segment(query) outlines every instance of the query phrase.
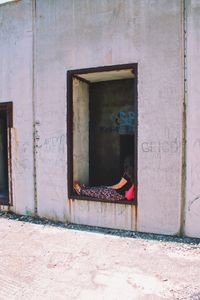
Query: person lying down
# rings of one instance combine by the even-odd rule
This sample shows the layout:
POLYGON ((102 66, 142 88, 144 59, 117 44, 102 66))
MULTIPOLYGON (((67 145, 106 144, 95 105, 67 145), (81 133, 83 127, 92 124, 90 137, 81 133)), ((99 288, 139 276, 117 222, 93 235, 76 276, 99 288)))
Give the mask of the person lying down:
POLYGON ((93 186, 93 187, 82 185, 78 182, 74 182, 73 187, 77 194, 99 199, 112 200, 128 200, 130 201, 134 199, 135 193, 135 186, 133 182, 133 169, 132 165, 133 165, 131 157, 126 157, 123 168, 124 169, 122 177, 118 183, 114 185, 110 186, 93 186))

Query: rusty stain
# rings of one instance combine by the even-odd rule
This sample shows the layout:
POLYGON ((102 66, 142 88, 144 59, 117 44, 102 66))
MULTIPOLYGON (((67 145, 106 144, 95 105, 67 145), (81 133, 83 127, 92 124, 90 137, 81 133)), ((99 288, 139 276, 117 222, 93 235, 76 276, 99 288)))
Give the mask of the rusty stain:
POLYGON ((4 204, 0 205, 0 211, 6 212, 10 212, 11 210, 10 211, 10 206, 8 205, 2 205, 4 204))
POLYGON ((12 129, 11 133, 12 131, 11 137, 12 135, 12 142, 13 142, 15 146, 14 146, 16 158, 19 158, 19 144, 17 134, 16 128, 12 128, 11 131, 12 129))
POLYGON ((12 150, 11 146, 12 148, 11 137, 11 128, 8 128, 8 176, 9 192, 9 203, 7 204, 13 205, 13 194, 12 177, 12 150))
POLYGON ((137 217, 138 216, 137 212, 138 214, 137 209, 138 209, 137 204, 133 204, 135 205, 131 205, 131 230, 136 231, 137 231, 137 217))
POLYGON ((71 208, 72 204, 72 199, 68 199, 69 205, 69 213, 70 221, 71 223, 71 217, 72 213, 71 209, 72 211, 72 206, 71 208))
POLYGON ((137 204, 133 206, 135 209, 135 231, 137 231, 138 215, 138 205, 137 204))
POLYGON ((77 199, 68 198, 69 204, 69 214, 70 220, 68 221, 72 222, 72 218, 74 214, 73 213, 73 205, 75 204, 75 200, 77 199))
POLYGON ((184 74, 183 72, 184 78, 183 92, 182 107, 182 163, 181 178, 182 176, 181 185, 181 191, 180 220, 180 224, 179 235, 184 235, 185 219, 185 214, 186 192, 186 124, 186 117, 187 110, 186 112, 187 106, 186 107, 187 97, 187 70, 186 72, 187 64, 186 58, 187 56, 187 19, 186 4, 184 0, 182 4, 182 9, 183 11, 181 23, 182 23, 182 28, 184 33, 183 40, 183 60, 184 74))

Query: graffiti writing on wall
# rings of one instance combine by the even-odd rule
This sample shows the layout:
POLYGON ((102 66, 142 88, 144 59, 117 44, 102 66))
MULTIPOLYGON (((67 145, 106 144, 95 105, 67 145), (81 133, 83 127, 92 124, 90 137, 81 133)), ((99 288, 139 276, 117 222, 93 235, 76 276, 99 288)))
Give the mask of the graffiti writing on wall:
POLYGON ((117 115, 113 116, 112 117, 113 125, 111 126, 100 126, 99 130, 101 131, 99 132, 110 133, 115 132, 121 134, 131 134, 134 132, 134 128, 135 114, 133 111, 123 112, 125 111, 120 111, 117 115))
POLYGON ((62 152, 63 154, 64 150, 64 144, 65 138, 64 133, 63 135, 53 136, 49 138, 46 138, 44 141, 43 148, 44 152, 49 152, 53 153, 58 152, 62 152))
POLYGON ((64 153, 65 139, 65 135, 63 134, 61 135, 57 135, 49 137, 44 139, 44 142, 37 145, 37 148, 41 149, 43 152, 48 153, 64 153))
POLYGON ((169 127, 165 127, 162 136, 159 138, 157 138, 145 140, 141 142, 141 150, 143 153, 150 154, 155 154, 159 157, 162 153, 165 154, 172 154, 179 153, 181 149, 181 144, 180 139, 177 137, 179 133, 169 127))
POLYGON ((176 137, 175 139, 171 140, 167 140, 161 141, 163 140, 151 141, 153 140, 143 142, 141 145, 142 150, 143 152, 156 153, 161 153, 159 152, 166 153, 175 153, 179 152, 180 148, 180 143, 176 137))

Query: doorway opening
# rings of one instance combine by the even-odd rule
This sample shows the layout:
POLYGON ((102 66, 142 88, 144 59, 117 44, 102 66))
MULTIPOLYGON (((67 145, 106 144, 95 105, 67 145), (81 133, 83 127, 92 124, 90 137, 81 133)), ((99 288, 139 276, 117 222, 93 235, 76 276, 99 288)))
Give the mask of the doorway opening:
POLYGON ((123 174, 123 165, 124 161, 127 156, 132 156, 134 163, 134 183, 137 184, 137 83, 137 64, 129 64, 107 67, 68 71, 68 168, 68 189, 70 198, 94 200, 98 200, 87 197, 77 196, 73 190, 73 182, 78 181, 83 184, 91 186, 112 185, 118 182, 123 174))
POLYGON ((12 200, 11 199, 11 166, 11 158, 10 129, 12 126, 12 103, 8 102, 10 103, 0 103, 0 204, 5 205, 11 204, 12 200))

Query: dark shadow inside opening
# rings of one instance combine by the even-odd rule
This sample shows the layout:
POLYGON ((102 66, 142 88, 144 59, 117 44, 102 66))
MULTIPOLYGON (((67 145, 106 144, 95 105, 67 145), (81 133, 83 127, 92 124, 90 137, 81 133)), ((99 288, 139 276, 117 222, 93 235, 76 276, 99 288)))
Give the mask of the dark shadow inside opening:
POLYGON ((136 154, 134 145, 135 133, 135 101, 136 97, 135 92, 135 79, 125 79, 121 80, 99 82, 90 84, 89 93, 89 113, 90 117, 89 130, 89 182, 90 186, 108 185, 112 185, 118 182, 123 174, 123 163, 126 156, 130 155, 134 158, 136 154))
POLYGON ((0 199, 7 199, 8 197, 8 164, 7 145, 7 116, 6 111, 0 111, 0 199))

